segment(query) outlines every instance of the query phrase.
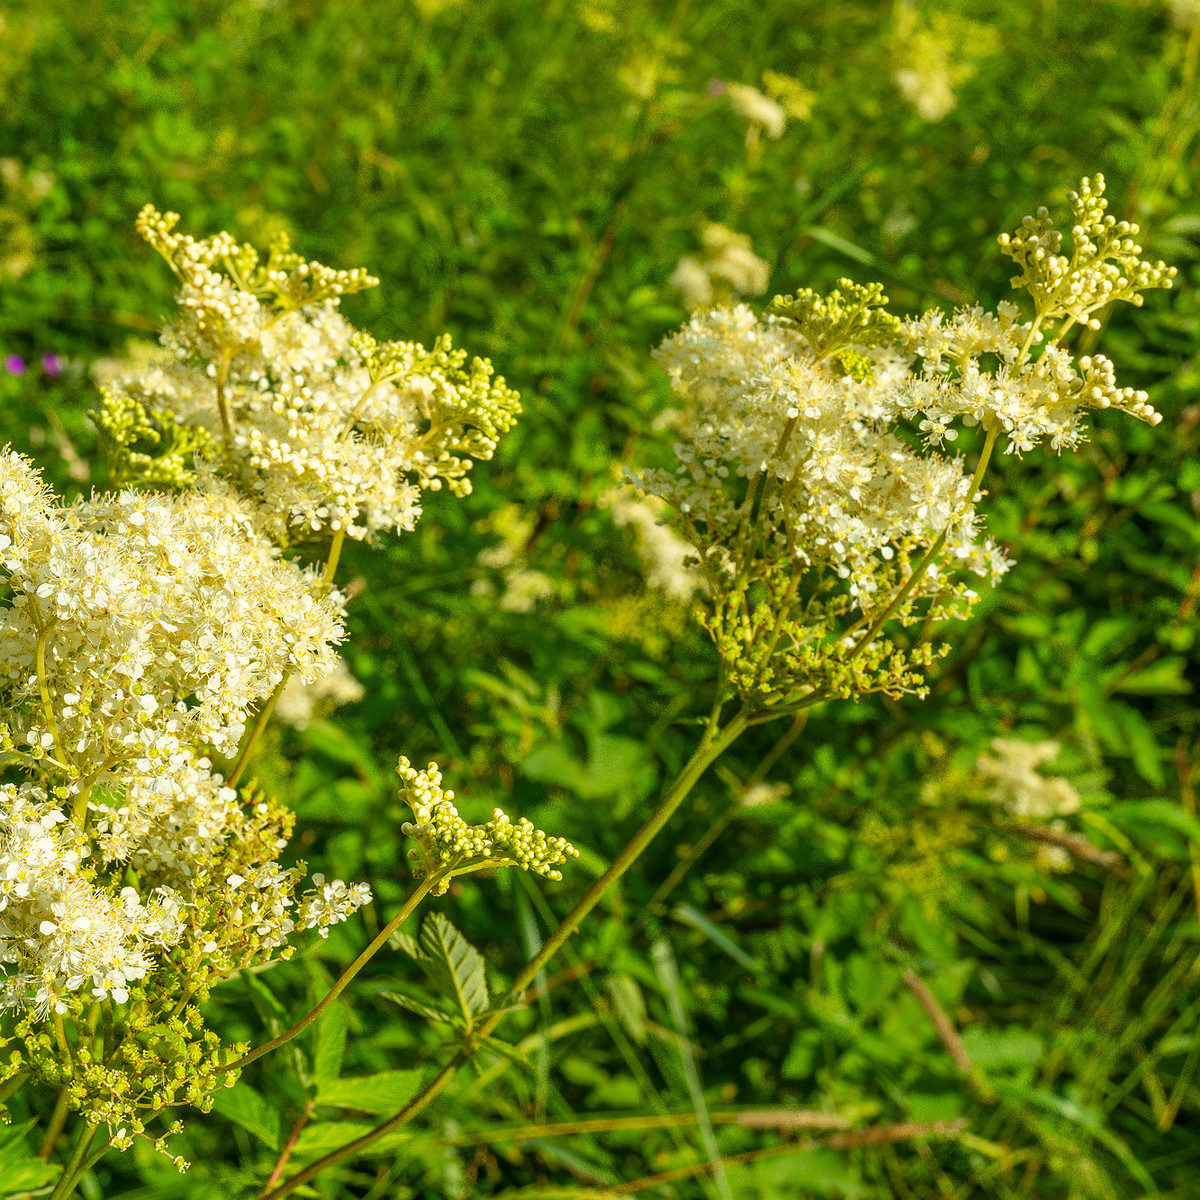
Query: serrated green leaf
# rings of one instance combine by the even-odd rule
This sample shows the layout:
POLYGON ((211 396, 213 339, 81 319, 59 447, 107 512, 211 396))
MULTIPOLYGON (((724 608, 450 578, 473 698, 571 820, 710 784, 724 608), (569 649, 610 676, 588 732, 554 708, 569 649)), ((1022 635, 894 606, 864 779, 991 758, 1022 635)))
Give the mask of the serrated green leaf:
POLYGON ((397 929, 388 940, 390 946, 416 960, 420 960, 421 954, 416 938, 397 929))
POLYGON ((413 1097, 421 1081, 421 1073, 417 1071, 386 1071, 371 1075, 336 1079, 319 1091, 317 1098, 319 1104, 377 1113, 400 1109, 413 1097))
POLYGON ((279 1149, 281 1137, 281 1116, 265 1098, 244 1082, 239 1082, 231 1089, 222 1089, 215 1092, 213 1108, 216 1112, 239 1125, 274 1149, 279 1149))
POLYGON ((370 1131, 375 1126, 365 1122, 345 1121, 313 1123, 305 1126, 297 1138, 294 1148, 295 1155, 300 1156, 307 1154, 322 1155, 341 1148, 370 1131))
POLYGON ((457 1004, 470 1030, 476 1018, 487 1010, 489 1003, 484 960, 449 920, 438 912, 427 917, 422 926, 419 942, 422 953, 420 962, 429 979, 449 998, 457 1004))
POLYGON ((419 1000, 399 992, 388 991, 379 993, 380 996, 393 1002, 408 1010, 431 1020, 442 1023, 451 1023, 452 1019, 450 1015, 419 1000))
POLYGON ((488 1050, 521 1065, 529 1065, 529 1057, 521 1048, 494 1037, 487 1037, 477 1044, 482 1048, 488 1050))
MULTIPOLYGON (((318 1157, 343 1147, 376 1128, 376 1124, 360 1121, 313 1122, 302 1130, 295 1144, 294 1153, 297 1158, 318 1157)), ((368 1156, 388 1153, 400 1146, 415 1140, 411 1130, 401 1127, 389 1132, 356 1152, 356 1156, 368 1156)))

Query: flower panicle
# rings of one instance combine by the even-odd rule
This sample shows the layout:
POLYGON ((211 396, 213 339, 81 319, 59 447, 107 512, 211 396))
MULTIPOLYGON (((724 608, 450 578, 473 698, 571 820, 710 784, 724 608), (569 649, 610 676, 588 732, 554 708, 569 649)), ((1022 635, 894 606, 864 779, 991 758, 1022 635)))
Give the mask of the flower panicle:
POLYGON ((412 811, 415 821, 403 823, 402 832, 418 844, 408 853, 415 879, 436 875, 440 877, 431 894, 443 895, 454 877, 481 869, 516 866, 556 881, 563 877, 556 867, 579 852, 563 838, 546 835, 524 817, 514 823, 501 809, 493 809, 491 822, 473 827, 457 814, 452 791, 441 788, 442 775, 435 762, 420 772, 402 755, 396 769, 403 782, 404 799, 412 811))

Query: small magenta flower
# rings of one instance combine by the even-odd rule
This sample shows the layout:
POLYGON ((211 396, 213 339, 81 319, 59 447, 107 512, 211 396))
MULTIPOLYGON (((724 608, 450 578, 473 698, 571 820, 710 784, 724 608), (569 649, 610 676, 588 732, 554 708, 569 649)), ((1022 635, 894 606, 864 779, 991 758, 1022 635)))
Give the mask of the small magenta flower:
POLYGON ((41 357, 42 368, 47 375, 54 377, 61 375, 63 369, 62 362, 58 355, 52 352, 45 352, 41 357))
POLYGON ((10 375, 17 376, 22 375, 25 370, 25 363, 22 357, 16 354, 9 354, 4 361, 5 368, 10 375))

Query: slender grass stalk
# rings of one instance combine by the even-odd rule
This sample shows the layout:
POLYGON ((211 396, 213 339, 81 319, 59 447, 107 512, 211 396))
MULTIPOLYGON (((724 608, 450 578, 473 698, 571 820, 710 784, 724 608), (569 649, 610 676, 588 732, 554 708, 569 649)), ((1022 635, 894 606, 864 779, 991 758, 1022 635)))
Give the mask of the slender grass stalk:
MULTIPOLYGON (((696 1124, 699 1118, 695 1111, 690 1112, 585 1119, 581 1120, 494 1128, 460 1134, 448 1141, 454 1145, 477 1145, 555 1136, 684 1127, 696 1124)), ((840 1115, 809 1110, 775 1109, 755 1109, 732 1112, 709 1111, 709 1118, 714 1125, 734 1124, 749 1128, 793 1129, 808 1128, 841 1130, 848 1127, 849 1121, 840 1115)))

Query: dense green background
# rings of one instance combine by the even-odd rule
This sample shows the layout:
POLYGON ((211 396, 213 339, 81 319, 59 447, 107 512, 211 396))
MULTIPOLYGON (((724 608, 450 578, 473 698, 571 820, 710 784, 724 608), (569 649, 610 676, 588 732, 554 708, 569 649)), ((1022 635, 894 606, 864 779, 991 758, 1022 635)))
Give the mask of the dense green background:
MULTIPOLYGON (((651 431, 668 393, 647 352, 685 314, 666 278, 709 219, 748 234, 771 266, 771 291, 882 279, 898 312, 1009 295, 993 236, 1043 201, 1058 209, 1083 173, 1106 172, 1115 209, 1143 223, 1148 254, 1180 265, 1179 289, 1113 315, 1103 340, 1125 383, 1146 387, 1167 419, 1154 431, 1110 413, 1078 454, 1005 459, 992 477, 991 527, 1019 564, 952 641, 930 700, 826 704, 769 777, 792 785, 785 802, 741 811, 663 905, 644 905, 782 731, 761 729, 717 771, 562 958, 545 998, 501 1027, 529 1061, 468 1070, 417 1124, 413 1141, 334 1169, 316 1182, 325 1197, 554 1196, 704 1160, 697 1130, 471 1143, 487 1127, 603 1113, 783 1105, 831 1108, 864 1123, 967 1116, 974 1140, 788 1156, 728 1172, 740 1197, 1191 1197, 1200 1193, 1200 947, 1189 857, 1200 845, 1186 785, 1194 756, 1200 408, 1198 43, 1157 3, 956 0, 935 6, 977 69, 942 122, 922 121, 893 85, 901 4, 829 0, 220 2, 44 0, 0 9, 0 154, 54 178, 49 195, 9 183, 0 228, 37 246, 33 269, 0 285, 0 354, 66 356, 63 376, 0 374, 0 438, 34 455, 66 490, 104 481, 88 420, 86 364, 152 332, 171 304, 170 273, 131 230, 143 202, 181 211, 188 229, 261 238, 281 219, 304 253, 335 266, 368 266, 383 282, 344 308, 377 335, 429 339, 446 328, 522 391, 526 412, 466 502, 434 496, 416 533, 346 553, 346 578, 359 580, 348 659, 369 695, 328 722, 276 734, 258 773, 300 812, 298 849, 315 868, 372 883, 376 907, 294 964, 221 989, 211 1019, 231 1037, 259 1038, 265 1023, 298 1013, 406 891, 394 758, 437 759, 473 816, 500 802, 584 849, 562 884, 527 889, 516 876, 468 881, 437 905, 482 949, 500 983, 624 841, 694 742, 714 656, 681 610, 644 593, 631 538, 595 503, 620 461, 661 461, 668 436, 651 431), (1126 857, 1127 871, 1040 875, 1029 843, 997 827, 964 780, 975 755, 1003 733, 1062 740, 1061 770, 1086 797, 1074 827, 1126 857), (817 94, 812 114, 747 160, 744 125, 713 81, 759 83, 764 68, 791 75, 817 94), (962 1032, 983 1079, 963 1079, 900 976, 907 965, 927 980, 962 1032), (552 581, 533 613, 503 609, 504 573, 477 556, 506 539, 518 564, 552 581), (675 1032, 682 1011, 702 1086, 691 1088, 675 1032)), ((252 1196, 320 1074, 426 1070, 446 1058, 445 1034, 378 995, 422 986, 410 963, 384 955, 340 1020, 296 1056, 253 1067, 227 1116, 192 1117, 178 1147, 195 1165, 185 1177, 148 1153, 104 1162, 84 1183, 87 1198, 252 1196)), ((399 1107, 415 1075, 346 1092, 372 1111, 399 1107)), ((322 1106, 292 1161, 303 1164, 334 1144, 322 1106)), ((725 1154, 771 1144, 777 1135, 719 1126, 725 1154)), ((716 1183, 696 1179, 655 1195, 719 1196, 716 1183)))

